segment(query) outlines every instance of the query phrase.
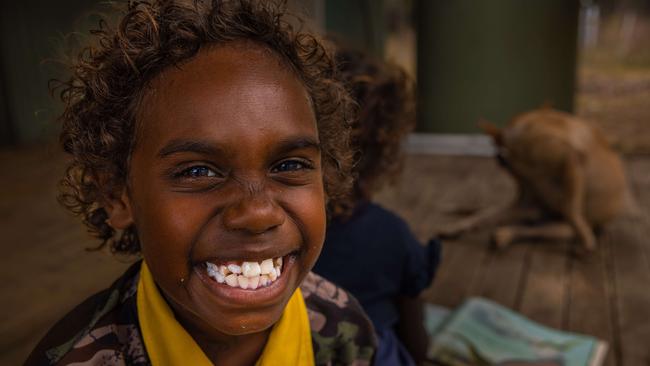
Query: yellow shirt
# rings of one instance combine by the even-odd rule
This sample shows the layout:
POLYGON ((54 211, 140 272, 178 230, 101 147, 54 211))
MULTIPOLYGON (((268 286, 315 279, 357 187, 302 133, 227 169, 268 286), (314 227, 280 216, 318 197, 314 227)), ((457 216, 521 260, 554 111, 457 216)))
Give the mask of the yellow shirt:
MULTIPOLYGON (((145 262, 143 260, 137 291, 137 307, 139 322, 147 354, 153 366, 171 366, 180 365, 211 366, 211 362, 184 328, 179 324, 169 306, 160 294, 152 276, 145 262)), ((299 287, 289 300, 279 321, 274 325, 261 356, 255 366, 294 365, 314 366, 314 358, 311 339, 311 333, 307 310, 299 287)))

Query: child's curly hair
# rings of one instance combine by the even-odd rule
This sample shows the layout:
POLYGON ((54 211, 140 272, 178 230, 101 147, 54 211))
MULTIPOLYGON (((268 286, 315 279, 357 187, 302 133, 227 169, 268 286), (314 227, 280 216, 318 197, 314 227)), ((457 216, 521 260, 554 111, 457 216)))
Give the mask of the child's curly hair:
POLYGON ((351 140, 355 153, 355 164, 353 168, 354 183, 350 201, 338 201, 332 202, 336 207, 332 209, 338 216, 347 217, 359 203, 370 200, 372 195, 388 183, 393 183, 401 171, 403 160, 402 142, 405 137, 415 126, 415 107, 413 82, 403 69, 395 65, 375 59, 369 55, 343 45, 337 52, 336 57, 341 79, 346 85, 357 104, 356 117, 353 123, 351 140))
POLYGON ((52 90, 59 90, 65 108, 59 119, 62 124, 60 140, 64 149, 72 158, 60 186, 59 200, 67 208, 81 217, 91 233, 101 240, 100 248, 108 244, 113 252, 136 253, 141 249, 134 225, 119 234, 106 222, 108 216, 103 205, 127 183, 130 153, 135 142, 135 122, 139 103, 148 86, 149 81, 168 67, 180 64, 194 56, 201 48, 241 41, 253 42, 269 49, 300 78, 310 96, 318 126, 323 158, 325 191, 331 203, 344 196, 350 184, 351 153, 348 144, 348 120, 351 103, 348 95, 336 78, 334 61, 319 39, 293 28, 285 18, 285 3, 265 0, 153 0, 149 1, 129 1, 116 28, 109 26, 107 21, 101 21, 98 29, 92 32, 98 41, 96 45, 85 47, 72 65, 72 75, 68 81, 58 82, 52 90))

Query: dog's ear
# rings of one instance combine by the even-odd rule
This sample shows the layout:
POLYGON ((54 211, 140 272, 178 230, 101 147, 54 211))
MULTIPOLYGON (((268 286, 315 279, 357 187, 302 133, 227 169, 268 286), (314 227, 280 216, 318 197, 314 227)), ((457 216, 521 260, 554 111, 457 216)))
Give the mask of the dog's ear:
POLYGON ((502 146, 502 133, 500 129, 494 124, 482 118, 478 121, 477 125, 483 132, 491 137, 497 146, 502 146))
POLYGON ((554 107, 554 103, 552 100, 548 99, 546 99, 542 104, 540 107, 540 109, 547 110, 553 109, 554 107))

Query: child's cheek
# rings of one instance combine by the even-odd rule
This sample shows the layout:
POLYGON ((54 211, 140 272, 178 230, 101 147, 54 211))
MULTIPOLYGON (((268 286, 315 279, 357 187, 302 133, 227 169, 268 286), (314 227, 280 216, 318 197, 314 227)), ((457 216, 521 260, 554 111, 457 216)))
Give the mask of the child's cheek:
POLYGON ((137 228, 146 261, 155 261, 180 277, 186 275, 189 270, 187 264, 189 260, 193 241, 198 234, 203 224, 208 218, 209 208, 206 203, 210 201, 191 196, 176 193, 166 194, 156 194, 153 188, 146 193, 146 206, 142 208, 144 212, 140 215, 137 228))
POLYGON ((303 233, 305 240, 305 259, 303 265, 304 270, 310 270, 314 264, 321 250, 325 236, 326 221, 325 202, 325 196, 322 184, 296 196, 298 207, 296 213, 303 229, 303 233))

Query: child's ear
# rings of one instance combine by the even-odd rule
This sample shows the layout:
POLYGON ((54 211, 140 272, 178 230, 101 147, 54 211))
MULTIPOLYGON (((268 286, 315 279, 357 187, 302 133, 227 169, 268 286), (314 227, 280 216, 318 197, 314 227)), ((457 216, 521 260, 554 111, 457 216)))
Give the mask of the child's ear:
POLYGON ((122 230, 127 228, 132 225, 134 221, 132 209, 129 196, 125 187, 119 195, 113 196, 108 199, 105 206, 108 216, 107 222, 112 228, 122 230))

